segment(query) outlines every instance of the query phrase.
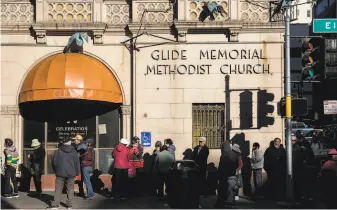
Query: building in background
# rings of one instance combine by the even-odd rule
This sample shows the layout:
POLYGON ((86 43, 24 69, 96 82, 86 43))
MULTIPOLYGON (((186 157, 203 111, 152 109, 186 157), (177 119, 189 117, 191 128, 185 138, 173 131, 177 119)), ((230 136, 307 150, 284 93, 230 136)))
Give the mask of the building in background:
MULTIPOLYGON (((22 162, 26 166, 32 138, 37 138, 44 143, 47 152, 45 171, 43 178, 44 189, 54 189, 53 171, 50 165, 50 160, 57 147, 60 136, 68 137, 78 133, 95 140, 95 168, 107 174, 111 159, 111 153, 121 137, 130 138, 134 135, 141 136, 146 152, 152 153, 154 141, 170 138, 175 142, 177 159, 181 159, 185 150, 196 145, 198 137, 205 136, 210 150, 209 161, 218 163, 220 154, 219 144, 225 139, 225 133, 230 132, 229 138, 238 142, 247 157, 251 149, 251 143, 258 141, 264 150, 275 137, 283 138, 284 130, 282 119, 277 114, 276 102, 284 95, 283 74, 284 23, 269 23, 269 4, 264 1, 216 1, 217 7, 210 13, 203 9, 204 1, 194 0, 190 1, 144 0, 127 1, 121 0, 108 1, 80 0, 21 1, 10 0, 1 3, 2 14, 1 19, 1 139, 9 137, 14 139, 16 147, 21 152, 22 162), (83 53, 63 53, 69 37, 76 32, 86 32, 90 38, 84 45, 83 53), (134 50, 129 51, 128 46, 129 42, 121 43, 140 33, 134 50), (225 86, 231 88, 229 103, 226 107, 225 86), (226 119, 231 122, 231 130, 225 125, 226 119), (229 114, 225 116, 225 108, 230 106, 229 114), (225 75, 229 75, 229 83, 225 83, 225 75), (207 17, 203 23, 198 19, 203 16, 207 17), (95 115, 89 115, 92 110, 96 110, 95 115), (77 113, 77 117, 69 118, 77 113)), ((108 186, 110 182, 110 176, 101 176, 108 186)))

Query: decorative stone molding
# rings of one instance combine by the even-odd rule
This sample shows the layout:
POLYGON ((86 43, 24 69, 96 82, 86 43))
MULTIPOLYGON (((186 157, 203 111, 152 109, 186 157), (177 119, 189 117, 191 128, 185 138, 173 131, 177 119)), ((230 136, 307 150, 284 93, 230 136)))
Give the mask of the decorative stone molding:
POLYGON ((26 1, 14 2, 16 1, 6 2, 2 2, 1 5, 1 23, 18 24, 22 24, 33 23, 34 21, 34 8, 32 4, 31 4, 29 0, 24 0, 26 1))
POLYGON ((125 115, 130 115, 131 113, 131 105, 122 105, 121 108, 122 114, 125 115))
POLYGON ((60 1, 54 0, 48 2, 48 22, 92 22, 93 20, 93 2, 91 1, 81 1, 73 2, 69 1, 65 2, 66 1, 60 1))
POLYGON ((130 9, 128 4, 124 1, 118 2, 120 1, 113 1, 105 4, 106 12, 106 20, 108 23, 117 24, 125 24, 129 23, 130 19, 129 12, 130 9))
POLYGON ((39 44, 46 44, 46 30, 37 30, 35 31, 36 37, 36 43, 39 44))
POLYGON ((137 0, 139 1, 133 1, 133 7, 135 11, 135 16, 133 16, 133 21, 138 22, 142 21, 145 22, 161 22, 159 23, 166 22, 173 22, 173 9, 171 3, 170 4, 167 0, 147 1, 143 1, 137 0), (147 12, 144 13, 145 9, 147 12), (142 19, 143 16, 143 21, 142 19))
POLYGON ((263 1, 250 1, 252 2, 244 1, 240 1, 239 4, 240 15, 240 19, 244 21, 250 21, 265 22, 269 22, 269 2, 263 1))
POLYGON ((103 38, 104 30, 95 30, 94 28, 93 33, 93 38, 94 44, 103 44, 103 40, 104 42, 103 38))
POLYGON ((235 29, 230 29, 229 32, 229 41, 232 42, 238 42, 239 41, 238 38, 239 30, 235 29))
MULTIPOLYGON (((202 0, 194 0, 190 1, 185 1, 186 3, 186 8, 188 8, 188 15, 186 18, 186 20, 195 21, 199 21, 199 17, 202 11, 206 1, 202 0)), ((221 5, 224 10, 224 13, 220 14, 213 14, 215 18, 214 22, 215 21, 224 21, 229 19, 229 1, 227 0, 216 0, 218 1, 213 1, 215 2, 219 5, 221 5)), ((209 16, 205 21, 211 21, 209 16)))
POLYGON ((187 42, 187 38, 186 40, 187 36, 187 30, 185 31, 179 31, 177 36, 178 40, 178 42, 187 42))
POLYGON ((2 105, 1 108, 1 115, 17 115, 21 114, 19 112, 19 107, 15 105, 2 105))

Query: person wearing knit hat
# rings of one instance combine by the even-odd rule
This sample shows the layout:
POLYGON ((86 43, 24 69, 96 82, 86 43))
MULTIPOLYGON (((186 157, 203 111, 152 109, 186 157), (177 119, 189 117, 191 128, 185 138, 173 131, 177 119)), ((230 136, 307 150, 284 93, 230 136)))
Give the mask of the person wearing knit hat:
POLYGON ((36 194, 37 196, 41 196, 42 194, 41 179, 44 169, 44 165, 45 155, 46 153, 44 148, 41 144, 38 139, 33 139, 32 142, 31 147, 34 148, 34 153, 28 157, 30 159, 31 165, 31 171, 33 175, 34 185, 35 183, 36 194))

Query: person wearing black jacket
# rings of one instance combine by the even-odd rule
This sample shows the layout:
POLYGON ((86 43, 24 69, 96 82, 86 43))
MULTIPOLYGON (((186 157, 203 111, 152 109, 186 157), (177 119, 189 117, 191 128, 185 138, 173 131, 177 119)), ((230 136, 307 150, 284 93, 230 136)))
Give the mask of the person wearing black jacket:
POLYGON ((283 199, 285 195, 284 181, 286 177, 286 152, 284 148, 281 143, 281 139, 279 138, 275 138, 273 142, 271 142, 271 144, 269 148, 265 151, 264 156, 264 168, 267 173, 268 177, 269 187, 268 191, 269 191, 266 195, 276 199, 283 199))
POLYGON ((206 187, 206 178, 207 162, 209 154, 209 149, 206 145, 206 138, 204 137, 199 137, 199 145, 194 148, 193 153, 193 159, 197 164, 199 166, 201 186, 201 194, 203 195, 207 192, 206 187))
POLYGON ((37 195, 37 196, 41 196, 42 192, 41 181, 41 177, 43 173, 44 169, 45 150, 41 145, 41 144, 38 139, 34 139, 33 138, 31 147, 34 148, 34 151, 33 155, 29 156, 30 162, 31 160, 31 166, 33 178, 37 195))
POLYGON ((52 159, 52 167, 55 173, 56 177, 55 193, 54 200, 50 208, 53 209, 58 208, 60 204, 60 200, 62 191, 65 184, 67 191, 67 199, 68 197, 67 204, 68 208, 72 208, 72 202, 74 195, 74 182, 76 177, 80 172, 80 163, 76 149, 71 145, 71 138, 68 138, 63 141, 63 143, 55 153, 52 159))

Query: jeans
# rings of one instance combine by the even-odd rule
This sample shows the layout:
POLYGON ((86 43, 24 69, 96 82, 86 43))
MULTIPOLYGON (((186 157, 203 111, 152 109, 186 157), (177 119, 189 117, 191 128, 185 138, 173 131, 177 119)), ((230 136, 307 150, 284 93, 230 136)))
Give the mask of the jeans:
POLYGON ((81 177, 83 181, 86 186, 87 192, 87 197, 89 198, 94 196, 94 194, 90 178, 90 176, 92 172, 92 167, 90 166, 86 166, 82 168, 82 175, 81 177))
POLYGON ((64 185, 66 186, 67 196, 67 206, 72 206, 72 202, 74 197, 74 185, 75 177, 65 178, 67 177, 61 177, 57 176, 56 178, 55 191, 54 201, 52 202, 52 206, 54 207, 58 207, 60 204, 61 195, 63 190, 64 185))
POLYGON ((263 182, 262 179, 262 169, 253 169, 253 179, 255 190, 255 194, 257 195, 261 195, 262 183, 263 182))
POLYGON ((40 169, 40 164, 34 164, 34 173, 33 178, 35 186, 36 192, 38 193, 42 193, 41 180, 42 173, 40 169))
POLYGON ((224 177, 221 181, 220 179, 219 188, 219 192, 217 201, 216 206, 221 207, 223 207, 225 203, 226 204, 234 204, 235 202, 235 194, 237 193, 238 189, 237 184, 237 180, 236 176, 232 176, 228 177, 224 177))
POLYGON ((6 165, 5 172, 5 194, 10 195, 12 195, 12 191, 11 182, 12 181, 14 189, 13 188, 13 193, 16 194, 18 193, 18 187, 16 177, 16 168, 12 167, 14 166, 6 165))
POLYGON ((117 195, 118 193, 121 197, 125 197, 127 196, 128 188, 128 169, 116 169, 115 167, 115 172, 112 178, 112 185, 111 196, 113 197, 117 195))

